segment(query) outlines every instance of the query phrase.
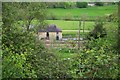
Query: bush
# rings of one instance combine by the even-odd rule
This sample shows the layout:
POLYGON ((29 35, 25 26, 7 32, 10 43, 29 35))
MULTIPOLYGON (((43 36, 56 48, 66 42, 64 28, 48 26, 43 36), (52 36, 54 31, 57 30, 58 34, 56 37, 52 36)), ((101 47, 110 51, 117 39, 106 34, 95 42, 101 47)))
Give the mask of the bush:
POLYGON ((75 8, 76 6, 77 5, 73 2, 65 2, 64 1, 63 6, 64 9, 69 8, 75 8))
POLYGON ((81 52, 78 56, 70 60, 71 61, 70 72, 73 76, 75 78, 79 78, 77 77, 82 78, 106 78, 117 79, 118 77, 119 70, 118 61, 117 62, 118 58, 117 52, 110 47, 110 44, 108 40, 104 40, 100 38, 100 39, 92 41, 91 41, 86 45, 90 45, 88 46, 90 47, 82 51, 81 52))
POLYGON ((87 8, 87 2, 76 2, 77 7, 80 8, 87 8))
POLYGON ((22 78, 32 77, 36 78, 36 76, 35 72, 32 68, 32 65, 28 62, 27 61, 27 57, 33 53, 31 52, 35 52, 33 51, 34 49, 34 37, 30 36, 32 35, 31 33, 23 32, 20 31, 15 29, 15 26, 14 29, 10 29, 12 30, 10 31, 4 31, 9 28, 6 28, 4 26, 3 30, 3 34, 2 39, 4 40, 2 40, 3 42, 2 47, 3 53, 2 57, 3 61, 2 67, 3 65, 2 72, 3 78, 15 78, 24 77, 22 78), (14 30, 16 31, 11 31, 14 30), (8 35, 9 32, 9 37, 8 35))
POLYGON ((33 71, 34 69, 36 73, 38 78, 45 78, 43 79, 48 78, 55 78, 53 79, 62 78, 69 78, 69 74, 67 73, 68 69, 66 64, 62 61, 59 59, 58 58, 56 55, 49 51, 49 53, 46 49, 45 51, 44 48, 40 50, 40 48, 39 48, 41 44, 38 45, 38 47, 37 45, 35 50, 38 52, 32 54, 29 59, 31 60, 29 60, 32 65, 33 69, 33 71))
POLYGON ((46 3, 47 7, 50 8, 65 8, 63 9, 70 8, 75 8, 76 7, 76 3, 74 2, 49 2, 51 3, 46 3))
POLYGON ((3 74, 3 78, 29 78, 27 77, 34 78, 67 78, 69 77, 69 73, 68 75, 67 70, 68 70, 65 64, 52 53, 47 51, 47 50, 41 42, 36 40, 34 36, 28 32, 23 32, 17 33, 19 32, 17 29, 17 32, 9 32, 10 33, 8 34, 12 36, 6 36, 5 33, 7 33, 6 31, 3 35, 3 43, 2 48, 4 53, 3 54, 3 65, 2 63, 3 69, 2 69, 3 74))
POLYGON ((103 6, 105 4, 102 2, 96 2, 95 5, 98 6, 103 6))
MULTIPOLYGON (((14 54, 14 52, 10 50, 9 54, 6 56, 4 56, 2 63, 3 63, 2 66, 2 78, 26 78, 30 77, 33 78, 37 78, 37 76, 35 72, 32 68, 32 65, 25 60, 27 60, 26 57, 28 55, 24 54, 14 54)), ((8 49, 7 47, 6 49, 8 49)))
POLYGON ((103 28, 103 22, 98 22, 100 21, 96 22, 96 23, 93 30, 88 34, 87 38, 90 39, 92 37, 96 39, 100 37, 105 37, 107 35, 106 30, 107 29, 103 28))
POLYGON ((108 16, 107 15, 107 20, 110 22, 118 22, 117 12, 113 13, 108 16))

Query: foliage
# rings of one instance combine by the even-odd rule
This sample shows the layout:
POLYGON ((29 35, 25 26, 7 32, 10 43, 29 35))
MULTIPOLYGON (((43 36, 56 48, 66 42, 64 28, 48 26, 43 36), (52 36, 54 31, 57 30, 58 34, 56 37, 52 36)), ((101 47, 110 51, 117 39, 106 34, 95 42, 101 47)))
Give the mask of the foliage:
POLYGON ((21 54, 15 53, 11 50, 8 49, 10 48, 5 48, 4 51, 5 51, 9 50, 9 54, 8 54, 5 56, 4 57, 2 63, 3 63, 2 66, 3 64, 2 69, 3 67, 2 74, 2 78, 21 78, 19 77, 25 78, 29 78, 27 77, 32 78, 36 78, 37 77, 34 70, 33 71, 32 66, 29 62, 28 64, 26 60, 28 60, 26 58, 27 54, 23 53, 21 54))
POLYGON ((92 37, 96 39, 96 38, 103 37, 106 35, 107 35, 105 28, 103 28, 103 22, 102 22, 99 20, 98 20, 95 25, 94 29, 88 34, 88 38, 92 37))
POLYGON ((7 3, 3 4, 3 23, 2 28, 3 26, 2 35, 2 51, 3 49, 2 57, 3 65, 2 63, 3 69, 3 78, 65 78, 70 76, 66 73, 67 67, 65 69, 65 66, 63 62, 53 55, 53 53, 47 51, 45 47, 42 44, 44 43, 39 42, 37 38, 37 36, 35 32, 30 32, 25 30, 21 27, 17 26, 17 24, 16 23, 20 20, 16 17, 20 14, 16 14, 17 10, 17 8, 12 5, 9 4, 11 3, 7 3))
POLYGON ((59 4, 59 2, 47 2, 45 3, 48 9, 49 8, 56 8, 60 7, 59 4))
MULTIPOLYGON (((28 31, 30 28, 31 23, 33 19, 35 19, 39 20, 39 25, 41 26, 46 17, 46 5, 45 7, 44 3, 37 3, 33 2, 35 3, 21 3, 19 8, 20 10, 19 11, 20 15, 21 13, 23 14, 19 16, 23 19, 20 20, 24 21, 24 22, 23 26, 25 24, 27 28, 28 31)), ((36 26, 38 27, 36 27, 34 28, 39 29, 39 26, 36 26)))
POLYGON ((71 61, 70 64, 71 62, 70 72, 76 79, 76 77, 83 78, 93 78, 91 79, 98 78, 111 78, 115 79, 118 78, 119 67, 118 66, 118 55, 116 54, 117 52, 113 50, 111 50, 110 43, 109 44, 108 40, 102 40, 100 37, 100 39, 92 41, 91 41, 86 45, 89 45, 89 48, 87 47, 88 48, 80 52, 80 54, 76 57, 70 60, 71 61))
POLYGON ((48 8, 64 8, 64 9, 68 8, 72 8, 76 7, 76 4, 73 2, 47 2, 46 4, 48 8))
POLYGON ((63 2, 63 8, 65 9, 70 8, 74 8, 75 7, 75 3, 71 2, 63 2))
MULTIPOLYGON (((24 24, 22 24, 25 30, 26 29, 28 32, 30 30, 30 26, 33 19, 35 19, 39 20, 39 25, 43 25, 42 24, 46 16, 45 10, 46 12, 46 8, 44 4, 45 3, 30 3, 32 2, 23 3, 25 2, 21 3, 20 2, 18 3, 12 2, 14 3, 5 3, 3 4, 3 8, 6 8, 4 9, 3 10, 4 14, 5 13, 4 15, 3 13, 4 18, 5 16, 6 18, 3 19, 7 19, 7 14, 6 16, 7 13, 9 13, 7 12, 11 10, 8 10, 12 8, 13 12, 12 10, 13 13, 9 14, 11 15, 10 17, 11 21, 12 19, 18 21, 18 20, 21 21, 22 19, 23 23, 24 24), (5 12, 4 11, 5 10, 6 10, 6 14, 5 12)), ((38 26, 33 28, 40 29, 38 27, 40 26, 38 26)))
MULTIPOLYGON (((120 47, 120 1, 118 4, 118 35, 117 33, 118 38, 117 47, 120 47)), ((118 52, 120 53, 120 48, 118 48, 118 52)))
POLYGON ((95 2, 95 5, 98 6, 103 6, 105 4, 102 2, 95 2))
POLYGON ((2 33, 3 31, 2 40, 2 44, 3 42, 2 46, 3 54, 2 53, 3 65, 2 63, 3 67, 3 72, 2 70, 3 74, 2 73, 4 79, 5 78, 10 78, 14 77, 12 78, 25 77, 36 77, 36 75, 34 71, 33 69, 32 71, 32 67, 31 64, 27 62, 27 59, 28 55, 32 54, 34 49, 34 41, 35 43, 34 37, 30 36, 33 34, 31 33, 25 32, 21 32, 23 31, 15 28, 17 27, 12 27, 14 28, 10 27, 12 26, 6 27, 5 28, 3 23, 3 28, 2 33), (7 30, 11 29, 10 30, 10 31, 7 30))
POLYGON ((2 76, 4 78, 11 78, 28 77, 36 77, 36 75, 34 71, 33 69, 32 71, 32 67, 30 63, 27 63, 27 56, 33 52, 34 45, 35 39, 34 41, 34 36, 30 36, 34 34, 33 33, 23 32, 23 29, 22 28, 15 25, 14 23, 19 20, 18 19, 17 16, 19 14, 14 14, 18 12, 16 12, 16 8, 8 4, 11 4, 9 3, 5 3, 7 4, 3 4, 3 14, 4 12, 2 19, 3 17, 2 33, 2 48, 3 52, 2 56, 3 62, 2 67, 3 65, 2 72, 3 73, 2 76), (33 44, 31 44, 32 42, 33 44))
POLYGON ((107 19, 110 23, 111 22, 118 22, 118 19, 117 12, 115 12, 111 14, 107 17, 107 19))
POLYGON ((86 3, 88 2, 76 2, 77 7, 80 8, 86 8, 88 4, 86 3))
POLYGON ((59 78, 69 78, 69 74, 67 73, 66 73, 68 69, 67 69, 66 65, 67 66, 66 64, 59 59, 58 58, 56 55, 49 51, 48 53, 48 51, 41 48, 41 49, 37 47, 40 47, 41 44, 39 44, 38 46, 37 44, 36 51, 39 51, 37 52, 32 54, 30 60, 31 58, 30 62, 32 65, 33 66, 38 78, 56 78, 54 79, 59 78))

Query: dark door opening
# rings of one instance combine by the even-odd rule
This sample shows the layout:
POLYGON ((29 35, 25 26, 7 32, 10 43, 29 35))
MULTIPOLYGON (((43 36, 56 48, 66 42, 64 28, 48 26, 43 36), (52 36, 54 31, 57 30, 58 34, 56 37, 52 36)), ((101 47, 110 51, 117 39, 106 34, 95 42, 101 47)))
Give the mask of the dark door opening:
POLYGON ((47 32, 46 37, 48 40, 49 38, 49 32, 47 32))
POLYGON ((59 36, 58 31, 56 35, 56 40, 59 40, 59 36))

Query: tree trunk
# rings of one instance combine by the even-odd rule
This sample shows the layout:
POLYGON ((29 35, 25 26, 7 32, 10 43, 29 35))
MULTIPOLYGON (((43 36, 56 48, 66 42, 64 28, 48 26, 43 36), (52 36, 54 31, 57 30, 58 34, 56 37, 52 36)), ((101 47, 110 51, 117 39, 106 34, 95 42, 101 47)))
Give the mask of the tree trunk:
POLYGON ((120 54, 120 2, 118 2, 118 51, 120 54))

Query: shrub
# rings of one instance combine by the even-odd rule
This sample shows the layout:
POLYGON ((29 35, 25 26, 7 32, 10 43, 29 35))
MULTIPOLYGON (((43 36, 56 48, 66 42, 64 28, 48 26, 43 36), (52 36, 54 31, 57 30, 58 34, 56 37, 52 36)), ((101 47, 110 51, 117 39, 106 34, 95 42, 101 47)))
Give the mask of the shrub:
POLYGON ((76 2, 77 7, 80 8, 86 8, 87 6, 87 2, 76 2))
POLYGON ((2 48, 4 53, 3 54, 3 65, 2 63, 3 69, 3 78, 29 78, 27 77, 34 78, 63 78, 67 78, 69 77, 69 73, 68 75, 67 70, 68 70, 65 64, 52 53, 47 51, 47 50, 41 42, 39 41, 36 42, 35 36, 34 38, 32 33, 31 35, 29 32, 25 32, 21 33, 18 34, 19 31, 11 32, 8 34, 12 36, 6 36, 4 32, 3 37, 3 43, 2 48))
POLYGON ((2 67, 3 65, 2 72, 3 78, 15 78, 24 77, 22 78, 32 77, 36 78, 36 76, 35 72, 32 68, 31 64, 28 61, 27 63, 27 58, 29 54, 30 56, 34 49, 34 37, 31 36, 32 34, 25 32, 21 32, 20 30, 20 33, 18 29, 16 32, 15 27, 14 27, 13 31, 11 28, 11 31, 5 31, 5 30, 9 28, 5 28, 4 26, 3 30, 3 34, 4 33, 2 37, 3 41, 2 39, 3 42, 2 47, 3 53, 2 57, 3 61, 2 67), (8 32, 9 32, 9 36, 8 37, 8 32))
MULTIPOLYGON (((24 78, 28 78, 29 77, 33 78, 37 78, 37 76, 35 72, 32 68, 32 65, 25 60, 27 60, 26 57, 28 55, 24 54, 14 54, 14 52, 10 50, 9 54, 6 56, 4 56, 2 63, 3 63, 2 66, 2 78, 21 78, 19 77, 24 78)), ((6 49, 8 49, 7 47, 6 49)))
POLYGON ((89 33, 87 37, 88 37, 89 40, 91 36, 92 37, 96 39, 100 37, 105 37, 106 34, 107 36, 106 30, 107 29, 103 28, 103 22, 98 22, 100 21, 96 22, 96 23, 93 30, 89 33))
POLYGON ((63 9, 70 8, 75 8, 76 7, 76 3, 74 2, 49 2, 51 3, 46 3, 47 7, 50 8, 65 8, 63 9))
POLYGON ((113 13, 108 16, 107 15, 107 20, 110 22, 118 22, 117 12, 113 13))
POLYGON ((75 78, 79 78, 77 77, 82 78, 107 78, 116 79, 118 78, 119 68, 118 63, 117 59, 118 61, 118 56, 116 51, 112 50, 112 47, 111 49, 110 44, 108 40, 104 40, 100 38, 100 39, 92 41, 89 42, 88 45, 89 43, 89 48, 86 49, 82 51, 81 52, 78 56, 70 60, 71 61, 70 72, 73 76, 75 78))
POLYGON ((102 2, 96 2, 95 5, 98 6, 103 6, 105 4, 102 2))
POLYGON ((32 54, 30 60, 31 58, 30 63, 32 64, 33 68, 34 69, 36 73, 38 78, 45 78, 43 79, 48 78, 55 78, 53 79, 62 78, 60 79, 65 78, 69 78, 69 74, 67 73, 68 69, 66 66, 67 66, 64 62, 59 59, 58 58, 56 55, 49 51, 49 53, 46 49, 46 51, 42 49, 41 50, 38 48, 41 44, 37 46, 36 51, 39 51, 37 52, 32 54))

